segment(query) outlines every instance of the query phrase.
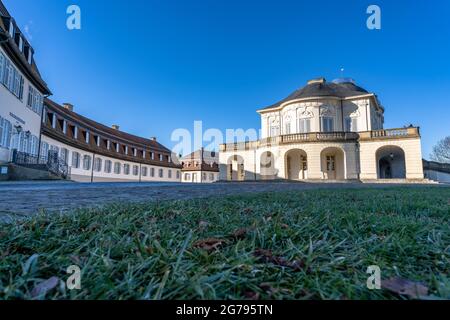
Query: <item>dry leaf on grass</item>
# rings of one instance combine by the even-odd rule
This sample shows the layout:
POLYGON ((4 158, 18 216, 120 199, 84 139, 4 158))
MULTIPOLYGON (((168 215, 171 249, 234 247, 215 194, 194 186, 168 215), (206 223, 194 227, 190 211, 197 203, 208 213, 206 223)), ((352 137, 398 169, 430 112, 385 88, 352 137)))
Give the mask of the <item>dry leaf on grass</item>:
POLYGON ((256 257, 262 262, 267 263, 271 263, 279 266, 291 268, 296 271, 302 270, 305 268, 305 264, 303 261, 299 260, 289 261, 282 257, 276 256, 273 255, 272 251, 268 250, 261 249, 257 249, 254 253, 255 257, 256 257))
POLYGON ((55 288, 56 288, 60 281, 61 280, 57 277, 52 277, 40 283, 32 289, 31 295, 33 298, 44 297, 47 293, 55 288))
POLYGON ((247 235, 250 230, 246 228, 242 228, 235 231, 231 234, 231 237, 237 240, 241 240, 245 239, 247 235))
POLYGON ((244 294, 245 298, 248 300, 259 300, 260 298, 260 294, 256 292, 250 291, 246 291, 244 294))
POLYGON ((415 299, 419 299, 428 295, 428 287, 420 283, 409 280, 403 278, 396 277, 386 280, 382 280, 381 285, 382 288, 397 294, 408 296, 410 298, 415 299))
POLYGON ((194 243, 193 247, 195 248, 199 248, 210 252, 216 250, 225 243, 225 241, 220 239, 212 238, 208 238, 206 239, 200 240, 194 243))

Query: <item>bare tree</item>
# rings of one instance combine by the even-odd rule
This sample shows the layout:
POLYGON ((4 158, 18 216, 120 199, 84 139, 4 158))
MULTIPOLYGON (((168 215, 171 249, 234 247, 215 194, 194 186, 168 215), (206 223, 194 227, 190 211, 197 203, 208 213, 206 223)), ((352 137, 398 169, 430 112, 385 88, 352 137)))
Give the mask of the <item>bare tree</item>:
POLYGON ((443 163, 450 163, 450 136, 447 136, 447 137, 438 142, 436 146, 434 146, 433 151, 431 155, 432 160, 443 163))

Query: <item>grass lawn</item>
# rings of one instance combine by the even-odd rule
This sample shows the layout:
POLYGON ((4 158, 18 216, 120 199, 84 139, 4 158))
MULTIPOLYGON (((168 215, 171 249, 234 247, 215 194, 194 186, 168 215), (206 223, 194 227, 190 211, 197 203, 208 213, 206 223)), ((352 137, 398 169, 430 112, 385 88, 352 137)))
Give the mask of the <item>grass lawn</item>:
POLYGON ((14 225, 0 225, 0 299, 32 299, 34 287, 52 277, 58 277, 61 281, 39 297, 49 299, 402 299, 407 297, 383 290, 367 290, 368 265, 379 265, 383 279, 397 276, 422 283, 429 288, 429 296, 450 299, 450 188, 421 187, 377 189, 338 189, 247 195, 196 200, 138 204, 123 204, 111 205, 101 210, 82 210, 62 216, 50 216, 40 215, 14 225), (82 290, 68 291, 62 284, 68 277, 65 269, 74 264, 82 269, 82 290))

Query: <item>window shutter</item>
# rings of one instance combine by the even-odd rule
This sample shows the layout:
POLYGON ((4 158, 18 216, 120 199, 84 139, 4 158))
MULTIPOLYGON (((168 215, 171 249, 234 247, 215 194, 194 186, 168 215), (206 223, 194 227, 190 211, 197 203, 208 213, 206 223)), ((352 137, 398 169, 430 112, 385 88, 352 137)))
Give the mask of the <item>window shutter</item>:
POLYGON ((23 99, 24 85, 24 79, 21 75, 20 78, 20 82, 19 95, 19 99, 21 100, 23 99))

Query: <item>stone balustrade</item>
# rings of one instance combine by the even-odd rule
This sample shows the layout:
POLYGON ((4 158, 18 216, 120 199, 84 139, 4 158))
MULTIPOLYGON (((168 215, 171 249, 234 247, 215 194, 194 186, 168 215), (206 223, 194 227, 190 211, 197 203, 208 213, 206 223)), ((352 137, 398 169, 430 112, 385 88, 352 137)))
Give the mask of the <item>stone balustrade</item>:
POLYGON ((221 152, 244 150, 253 150, 262 147, 300 143, 325 142, 353 142, 373 140, 402 139, 405 138, 420 138, 420 132, 418 127, 409 127, 407 128, 377 130, 357 133, 355 132, 331 132, 299 133, 265 138, 260 140, 227 144, 223 144, 219 147, 221 152))

